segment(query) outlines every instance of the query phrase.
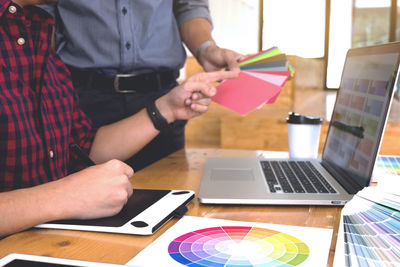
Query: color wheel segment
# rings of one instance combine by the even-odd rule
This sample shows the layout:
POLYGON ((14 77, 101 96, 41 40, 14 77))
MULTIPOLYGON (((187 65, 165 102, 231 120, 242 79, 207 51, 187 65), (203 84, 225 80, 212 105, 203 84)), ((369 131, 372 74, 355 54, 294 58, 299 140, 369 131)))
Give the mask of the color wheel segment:
POLYGON ((283 267, 296 266, 304 262, 309 257, 309 248, 304 242, 290 235, 273 230, 263 228, 239 226, 222 226, 202 229, 184 234, 174 239, 168 246, 168 253, 174 260, 184 265, 193 267, 208 266, 232 266, 241 267, 245 266, 264 267, 273 267, 281 266, 283 267))

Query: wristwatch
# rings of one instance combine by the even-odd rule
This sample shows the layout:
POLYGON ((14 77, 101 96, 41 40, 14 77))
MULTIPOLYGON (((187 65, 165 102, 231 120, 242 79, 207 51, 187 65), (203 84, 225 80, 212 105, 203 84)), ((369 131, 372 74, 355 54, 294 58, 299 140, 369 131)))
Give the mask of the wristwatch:
POLYGON ((155 128, 161 132, 163 132, 171 130, 173 127, 173 123, 169 124, 165 117, 163 116, 162 115, 158 109, 155 104, 155 102, 151 102, 150 104, 146 106, 146 110, 155 128))

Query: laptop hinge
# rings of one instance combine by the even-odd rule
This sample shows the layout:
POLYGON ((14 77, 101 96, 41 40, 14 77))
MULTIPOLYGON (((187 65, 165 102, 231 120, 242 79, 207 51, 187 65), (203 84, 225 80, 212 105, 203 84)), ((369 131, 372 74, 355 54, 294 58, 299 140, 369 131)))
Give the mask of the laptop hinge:
POLYGON ((355 194, 363 188, 359 185, 355 183, 350 182, 346 177, 347 175, 342 172, 339 171, 327 162, 323 160, 322 159, 321 164, 340 185, 350 194, 355 194))

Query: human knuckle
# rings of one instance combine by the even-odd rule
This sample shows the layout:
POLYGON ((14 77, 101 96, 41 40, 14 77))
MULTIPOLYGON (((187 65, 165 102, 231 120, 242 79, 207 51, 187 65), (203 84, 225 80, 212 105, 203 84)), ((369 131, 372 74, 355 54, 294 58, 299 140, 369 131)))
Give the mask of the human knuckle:
POLYGON ((121 203, 125 203, 125 202, 128 197, 128 192, 125 190, 122 189, 120 190, 116 193, 116 202, 121 203))
POLYGON ((121 175, 117 177, 118 183, 121 186, 123 186, 127 184, 128 182, 129 184, 129 177, 126 175, 121 175))

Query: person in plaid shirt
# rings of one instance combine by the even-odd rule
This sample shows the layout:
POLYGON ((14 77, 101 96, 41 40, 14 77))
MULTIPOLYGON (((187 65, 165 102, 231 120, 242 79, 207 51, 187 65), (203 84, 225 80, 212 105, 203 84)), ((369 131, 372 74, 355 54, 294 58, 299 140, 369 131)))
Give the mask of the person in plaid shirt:
POLYGON ((156 100, 151 111, 144 109, 132 116, 116 123, 93 129, 90 121, 78 107, 78 100, 72 85, 70 74, 51 46, 53 20, 45 11, 32 5, 56 1, 48 0, 0 0, 0 180, 0 236, 11 234, 48 221, 73 218, 88 219, 114 215, 120 211, 133 192, 128 178, 133 175, 133 170, 122 161, 132 156, 155 137, 159 132, 160 116, 163 123, 168 125, 177 119, 189 119, 199 115, 207 110, 211 98, 216 92, 211 82, 237 77, 237 73, 233 71, 205 73, 194 75, 165 95, 156 100), (70 143, 76 143, 85 150, 97 165, 83 169, 72 163, 69 148, 70 143), (77 172, 69 174, 71 169, 77 172))

